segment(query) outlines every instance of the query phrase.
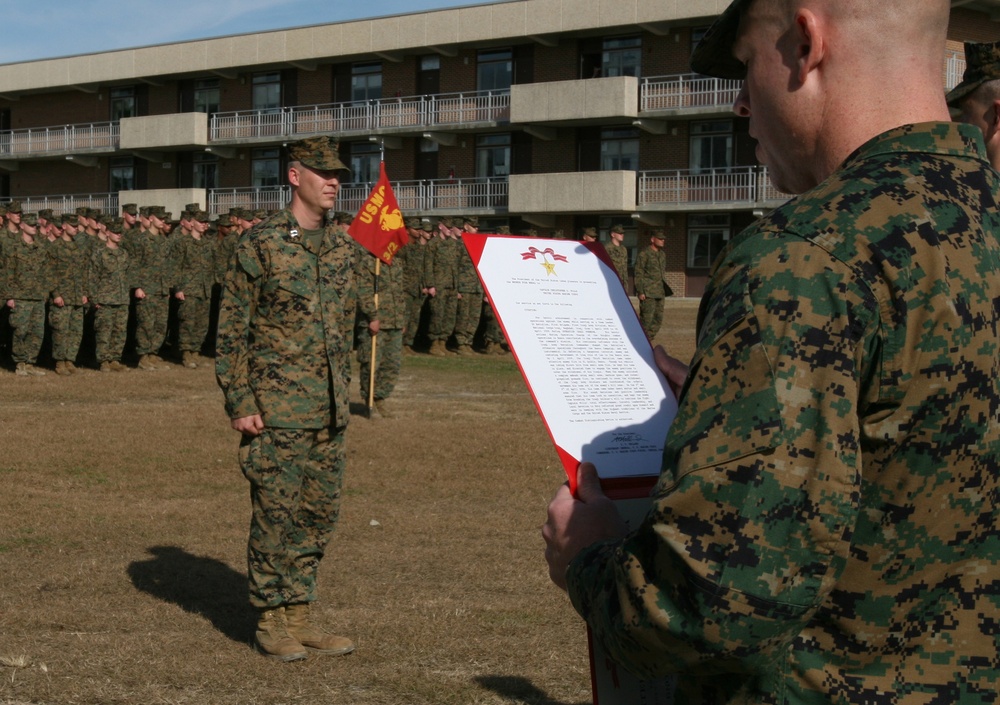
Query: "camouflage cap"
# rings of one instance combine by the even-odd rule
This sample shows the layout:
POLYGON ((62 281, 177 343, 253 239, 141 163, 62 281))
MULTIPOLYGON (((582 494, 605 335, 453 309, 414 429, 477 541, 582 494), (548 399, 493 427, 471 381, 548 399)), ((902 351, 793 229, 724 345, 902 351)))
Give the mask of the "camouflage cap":
POLYGON ((449 228, 453 227, 453 223, 452 218, 448 217, 442 217, 438 219, 437 224, 445 227, 449 228))
POLYGON ((563 229, 557 229, 552 232, 551 237, 555 239, 566 239, 565 233, 563 229))
POLYGON ((714 77, 730 79, 746 79, 746 70, 745 65, 736 60, 731 51, 736 39, 742 14, 749 8, 754 0, 734 0, 711 25, 695 48, 691 58, 691 67, 694 72, 714 77))
POLYGON ((661 239, 661 240, 665 239, 664 231, 661 229, 656 229, 651 232, 650 235, 651 238, 661 239))
POLYGON ((473 227, 478 228, 479 224, 478 218, 474 216, 465 216, 462 220, 463 224, 467 224, 473 227))
POLYGON ((405 220, 405 226, 411 229, 418 230, 422 229, 422 223, 420 218, 416 217, 412 217, 405 220))
POLYGON ((1000 42, 990 43, 981 43, 965 42, 966 67, 962 81, 947 94, 946 99, 949 106, 954 107, 963 99, 977 89, 984 83, 994 80, 1000 79, 1000 42))
POLYGON ((246 208, 238 208, 238 218, 248 222, 253 220, 253 212, 246 208))
POLYGON ((522 235, 530 237, 537 237, 537 232, 534 228, 531 228, 520 231, 522 235))
POLYGON ((91 219, 100 219, 102 215, 102 210, 94 208, 90 208, 87 212, 87 217, 91 219))
POLYGON ((33 212, 23 212, 22 214, 21 223, 25 225, 32 226, 37 226, 38 223, 37 214, 33 212))
POLYGON ((7 205, 7 209, 8 213, 22 213, 23 210, 21 202, 17 200, 11 200, 7 205))
POLYGON ((151 215, 151 206, 143 206, 138 209, 138 214, 140 217, 147 218, 151 215))
POLYGON ((49 208, 41 209, 37 212, 38 217, 47 220, 51 220, 53 216, 53 209, 49 208))
POLYGON ((61 214, 59 220, 62 226, 66 226, 67 225, 76 226, 77 222, 77 217, 75 213, 69 213, 68 212, 61 214))
POLYGON ((200 211, 201 207, 199 203, 195 202, 196 203, 189 203, 185 205, 184 210, 190 213, 194 213, 200 211))
POLYGON ((339 146, 339 140, 331 136, 316 136, 290 143, 287 148, 289 161, 297 161, 310 168, 327 171, 336 170, 350 172, 349 168, 341 161, 338 154, 339 146))
POLYGON ((89 208, 85 206, 79 206, 75 208, 74 212, 76 216, 80 216, 87 217, 89 212, 89 208))
POLYGON ((581 238, 591 237, 595 239, 598 237, 597 231, 595 227, 588 227, 583 229, 581 238))
POLYGON ((619 225, 614 225, 610 230, 611 233, 620 234, 624 234, 624 230, 623 226, 619 225))
POLYGON ((268 218, 268 213, 267 209, 262 208, 258 208, 253 211, 253 217, 256 219, 260 219, 262 220, 268 218))
POLYGON ((0 216, 5 216, 8 212, 6 204, 0 204, 0 216))
POLYGON ((107 227, 108 231, 113 233, 120 234, 124 233, 124 220, 119 217, 113 217, 108 219, 107 223, 107 227))
POLYGON ((209 214, 205 211, 201 210, 197 210, 190 213, 190 218, 199 222, 205 223, 210 221, 209 214))
POLYGON ((497 228, 497 234, 506 235, 510 235, 511 233, 509 226, 501 226, 497 228))
POLYGON ((121 209, 122 213, 126 213, 133 216, 138 215, 138 209, 137 204, 133 203, 122 204, 121 209))

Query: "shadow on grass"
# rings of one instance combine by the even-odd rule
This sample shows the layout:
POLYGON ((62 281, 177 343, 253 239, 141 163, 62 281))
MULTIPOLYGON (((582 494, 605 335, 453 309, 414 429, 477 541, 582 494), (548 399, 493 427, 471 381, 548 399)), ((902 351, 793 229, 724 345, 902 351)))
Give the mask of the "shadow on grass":
POLYGON ((247 643, 253 639, 256 616, 247 601, 247 577, 216 559, 196 556, 176 546, 155 546, 147 549, 153 558, 131 563, 126 571, 136 588, 168 603, 174 603, 186 611, 207 618, 217 630, 236 642, 247 643))
MULTIPOLYGON (((537 687, 529 680, 523 677, 494 675, 481 675, 474 679, 479 685, 513 702, 525 705, 570 705, 552 699, 543 691, 537 687)), ((581 701, 578 705, 591 705, 591 701, 581 701)))

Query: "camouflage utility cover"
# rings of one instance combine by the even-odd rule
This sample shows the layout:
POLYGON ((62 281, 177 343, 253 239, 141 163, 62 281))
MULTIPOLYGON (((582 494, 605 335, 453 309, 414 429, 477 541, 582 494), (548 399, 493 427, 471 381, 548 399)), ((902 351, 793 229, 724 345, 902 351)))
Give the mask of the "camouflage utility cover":
POLYGON ((997 173, 988 167, 980 131, 961 124, 929 123, 890 130, 861 146, 827 181, 785 205, 736 237, 716 265, 700 311, 697 349, 665 450, 663 470, 646 521, 622 542, 601 542, 580 553, 567 574, 572 602, 614 658, 639 675, 679 673, 679 703, 996 703, 1000 661, 1000 486, 1000 259, 997 173))
POLYGON ((224 280, 217 343, 216 378, 225 395, 227 414, 234 419, 260 413, 267 427, 315 429, 347 425, 349 414, 350 352, 352 348, 356 304, 355 263, 362 250, 340 227, 327 222, 319 252, 310 252, 308 240, 289 209, 284 209, 244 234, 239 241, 224 280))

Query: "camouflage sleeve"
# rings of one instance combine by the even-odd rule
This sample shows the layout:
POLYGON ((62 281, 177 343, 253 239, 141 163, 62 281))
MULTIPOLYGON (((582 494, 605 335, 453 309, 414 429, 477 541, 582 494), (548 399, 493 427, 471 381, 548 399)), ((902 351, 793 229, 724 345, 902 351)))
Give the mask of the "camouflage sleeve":
POLYGON ((174 268, 173 275, 175 290, 183 292, 190 287, 191 279, 196 273, 189 255, 189 243, 193 241, 191 237, 181 233, 171 236, 172 245, 171 252, 174 268))
POLYGON ((860 433, 856 403, 864 379, 876 363, 865 362, 877 348, 879 322, 874 298, 845 265, 811 243, 779 234, 758 236, 732 251, 717 269, 701 310, 698 347, 664 454, 664 467, 645 521, 623 541, 591 545, 571 565, 567 575, 571 600, 613 658, 637 674, 649 676, 683 672, 695 675, 746 671, 776 659, 833 586, 845 563, 858 510, 860 483, 860 433))
POLYGON ((360 318, 366 322, 377 318, 374 299, 375 287, 375 257, 366 251, 357 255, 354 271, 357 291, 357 307, 360 318))
POLYGON ((224 394, 226 414, 232 419, 241 418, 260 413, 250 381, 249 370, 250 344, 250 327, 259 295, 258 289, 263 269, 260 259, 251 241, 243 237, 225 275, 221 295, 216 346, 216 380, 224 394))
POLYGON ((650 256, 651 252, 647 249, 640 250, 637 256, 635 266, 634 279, 635 295, 645 295, 649 280, 650 275, 649 271, 652 260, 650 256))

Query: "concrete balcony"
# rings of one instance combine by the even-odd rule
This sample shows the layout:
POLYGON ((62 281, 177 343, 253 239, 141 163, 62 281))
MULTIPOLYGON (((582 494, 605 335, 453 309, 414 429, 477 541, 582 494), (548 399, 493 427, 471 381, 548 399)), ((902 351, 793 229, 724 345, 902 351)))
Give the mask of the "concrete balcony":
POLYGON ((506 91, 465 92, 384 99, 358 103, 346 103, 300 106, 268 110, 244 111, 212 114, 210 122, 210 141, 219 144, 236 144, 279 141, 285 139, 332 133, 342 137, 401 134, 420 134, 429 130, 483 129, 508 121, 510 110, 510 93, 506 91))
POLYGON ((509 208, 511 213, 573 213, 596 212, 635 212, 637 205, 637 173, 633 171, 597 171, 539 174, 519 174, 510 176, 510 189, 509 208))
POLYGON ((589 121, 606 121, 610 119, 637 118, 639 109, 639 78, 627 77, 601 78, 514 85, 511 89, 510 119, 513 124, 536 124, 540 123, 571 124, 589 121))
POLYGON ((120 148, 124 150, 165 150, 208 146, 208 115, 200 112, 123 118, 120 123, 120 148))
POLYGON ((766 166, 745 166, 725 169, 704 170, 696 172, 691 170, 650 171, 641 173, 638 182, 638 209, 646 211, 668 211, 672 212, 714 210, 745 210, 749 208, 774 208, 788 200, 791 196, 780 192, 771 183, 766 166))

